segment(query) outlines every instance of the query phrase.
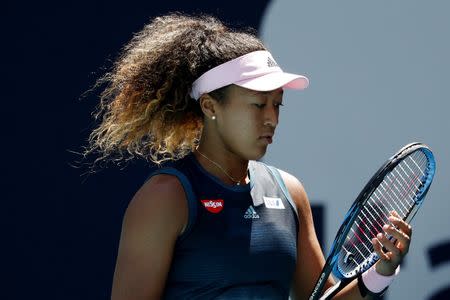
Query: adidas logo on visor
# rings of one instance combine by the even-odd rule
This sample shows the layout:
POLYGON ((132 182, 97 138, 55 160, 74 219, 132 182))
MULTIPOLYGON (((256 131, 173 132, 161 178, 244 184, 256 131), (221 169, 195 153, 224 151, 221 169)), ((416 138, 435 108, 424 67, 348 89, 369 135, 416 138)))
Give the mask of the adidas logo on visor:
POLYGON ((278 64, 270 57, 268 57, 267 62, 268 67, 278 67, 278 64))

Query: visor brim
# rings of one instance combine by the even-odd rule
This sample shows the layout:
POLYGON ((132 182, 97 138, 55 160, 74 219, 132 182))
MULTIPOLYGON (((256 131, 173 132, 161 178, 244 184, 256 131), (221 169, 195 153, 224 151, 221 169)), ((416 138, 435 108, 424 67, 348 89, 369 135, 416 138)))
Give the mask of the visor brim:
POLYGON ((309 83, 308 78, 302 75, 295 74, 282 72, 277 72, 268 74, 258 77, 239 81, 234 83, 239 86, 249 89, 257 91, 269 91, 277 89, 281 87, 284 88, 302 90, 308 87, 309 83))

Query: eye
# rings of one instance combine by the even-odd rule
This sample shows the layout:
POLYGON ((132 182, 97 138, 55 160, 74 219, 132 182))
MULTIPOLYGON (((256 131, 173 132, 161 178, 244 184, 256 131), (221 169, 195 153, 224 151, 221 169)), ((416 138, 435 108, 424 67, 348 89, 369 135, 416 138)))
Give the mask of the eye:
POLYGON ((282 103, 277 103, 276 102, 275 107, 278 108, 282 106, 284 106, 284 104, 282 103))
POLYGON ((264 108, 265 106, 264 102, 263 104, 258 103, 254 103, 253 105, 260 109, 264 108))

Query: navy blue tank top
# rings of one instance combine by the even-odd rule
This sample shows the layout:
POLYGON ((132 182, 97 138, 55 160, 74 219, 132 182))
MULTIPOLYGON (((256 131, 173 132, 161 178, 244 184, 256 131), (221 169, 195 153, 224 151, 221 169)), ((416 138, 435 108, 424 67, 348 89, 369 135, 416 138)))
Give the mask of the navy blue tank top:
POLYGON ((151 173, 149 177, 159 174, 170 174, 178 177, 185 191, 188 203, 189 215, 187 227, 176 243, 164 293, 164 299, 288 299, 296 264, 298 219, 295 207, 277 169, 260 162, 249 161, 249 184, 232 186, 226 185, 205 170, 192 153, 180 160, 165 164, 151 173))

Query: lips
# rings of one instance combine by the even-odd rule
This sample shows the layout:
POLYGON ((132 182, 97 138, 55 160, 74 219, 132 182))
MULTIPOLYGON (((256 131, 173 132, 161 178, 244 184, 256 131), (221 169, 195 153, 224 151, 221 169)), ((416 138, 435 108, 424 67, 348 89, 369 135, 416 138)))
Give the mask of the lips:
POLYGON ((260 135, 260 139, 266 140, 268 144, 271 144, 272 143, 273 135, 274 134, 265 134, 261 136, 260 135))
POLYGON ((260 138, 273 138, 274 133, 265 133, 261 135, 260 138))

